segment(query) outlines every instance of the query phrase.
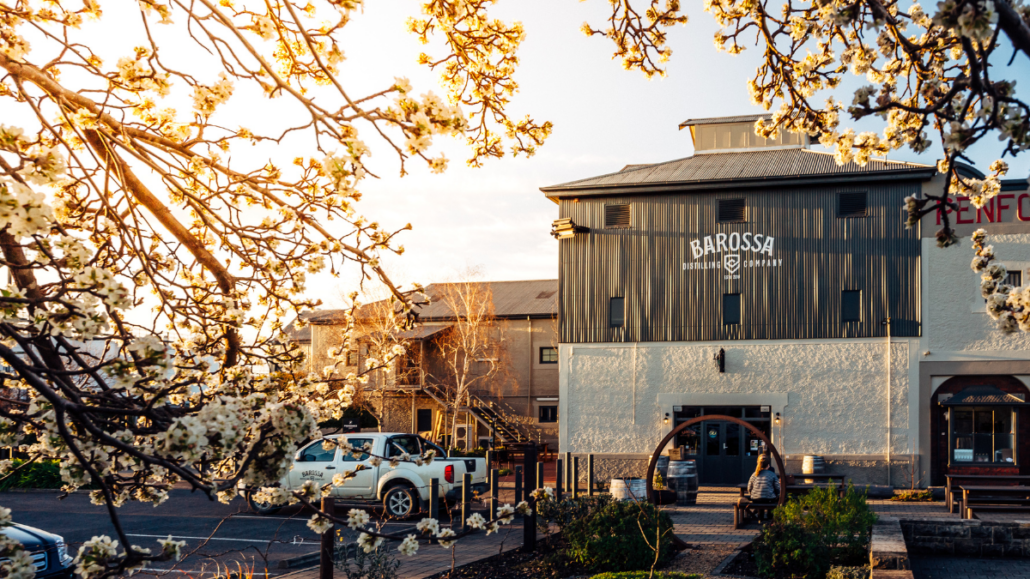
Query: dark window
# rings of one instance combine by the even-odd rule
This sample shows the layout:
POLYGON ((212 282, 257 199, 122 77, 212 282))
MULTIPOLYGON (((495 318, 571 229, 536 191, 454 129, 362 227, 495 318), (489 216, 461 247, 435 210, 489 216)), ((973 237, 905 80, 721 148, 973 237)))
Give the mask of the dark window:
POLYGON ((630 228, 630 204, 611 204, 604 206, 605 214, 605 228, 630 228))
POLYGON ((612 297, 610 300, 610 306, 609 315, 610 327, 622 327, 624 324, 624 297, 612 297))
POLYGON ((952 449, 951 464, 962 463, 999 463, 1013 465, 1016 461, 1016 455, 1014 451, 1015 418, 1013 409, 1006 407, 955 407, 950 410, 951 442, 952 449))
POLYGON ((558 421, 558 408, 557 404, 552 406, 539 406, 539 422, 544 423, 554 423, 558 421))
POLYGON ((347 441, 355 450, 345 453, 343 457, 344 462, 361 462, 369 458, 370 455, 366 452, 362 452, 357 449, 371 449, 373 445, 373 440, 366 438, 354 438, 348 437, 347 441))
POLYGON ((358 352, 355 350, 349 350, 347 353, 347 361, 346 359, 347 366, 355 367, 358 366, 358 352))
POLYGON ((840 193, 838 196, 838 217, 863 217, 867 215, 867 192, 857 192, 855 193, 840 193))
POLYGON ((391 438, 388 450, 388 458, 399 457, 405 453, 413 456, 421 454, 418 437, 407 435, 405 436, 398 436, 391 438))
POLYGON ((330 462, 334 460, 336 449, 335 445, 330 451, 323 448, 323 442, 320 440, 305 448, 301 453, 299 462, 330 462))
POLYGON ((718 201, 718 222, 741 222, 745 221, 745 212, 746 208, 745 199, 723 199, 718 201))
POLYGON ((739 325, 741 321, 741 307, 740 294, 723 294, 723 311, 724 325, 739 325))
POLYGON ((540 364, 554 364, 558 362, 558 352, 557 348, 553 347, 540 347, 540 364))
POLYGON ((416 418, 417 432, 424 432, 432 430, 432 409, 418 409, 416 418))
POLYGON ((842 320, 845 322, 856 322, 861 321, 862 308, 861 307, 861 290, 844 290, 842 293, 842 320))
POLYGON ((1005 279, 1004 283, 1014 287, 1018 287, 1022 286, 1022 271, 1009 271, 1005 279))

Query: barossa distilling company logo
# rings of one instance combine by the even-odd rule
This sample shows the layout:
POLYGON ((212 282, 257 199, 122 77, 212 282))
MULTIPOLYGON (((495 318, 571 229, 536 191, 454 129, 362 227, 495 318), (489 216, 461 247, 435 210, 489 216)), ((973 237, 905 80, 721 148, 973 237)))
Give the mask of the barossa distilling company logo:
POLYGON ((774 237, 749 232, 741 234, 735 233, 720 233, 691 241, 690 246, 693 262, 683 262, 683 270, 713 270, 720 269, 724 271, 724 279, 739 279, 741 268, 776 267, 782 266, 783 259, 773 259, 774 237), (705 259, 709 254, 713 254, 713 259, 705 259))

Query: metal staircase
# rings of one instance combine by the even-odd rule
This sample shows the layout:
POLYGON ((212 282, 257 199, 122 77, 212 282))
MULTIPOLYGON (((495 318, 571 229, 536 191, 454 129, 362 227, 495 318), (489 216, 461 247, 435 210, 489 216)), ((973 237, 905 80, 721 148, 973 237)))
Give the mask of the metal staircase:
MULTIPOLYGON (((511 418, 518 414, 505 404, 483 400, 474 394, 469 393, 469 405, 461 407, 459 411, 469 413, 480 423, 487 427, 497 438, 500 443, 506 445, 510 444, 531 442, 532 438, 526 428, 511 418), (503 407, 507 407, 507 411, 503 407)), ((440 387, 434 384, 424 384, 421 390, 445 408, 449 407, 446 394, 440 387)))

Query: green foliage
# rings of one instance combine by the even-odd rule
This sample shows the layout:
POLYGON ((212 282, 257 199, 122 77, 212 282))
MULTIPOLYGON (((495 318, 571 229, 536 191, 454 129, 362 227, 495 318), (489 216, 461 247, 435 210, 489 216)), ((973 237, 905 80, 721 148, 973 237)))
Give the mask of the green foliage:
POLYGON ((611 571, 628 571, 652 568, 656 560, 655 548, 658 549, 658 564, 665 562, 672 554, 672 522, 668 515, 650 503, 629 501, 623 502, 611 501, 586 516, 572 519, 564 529, 564 535, 569 545, 569 556, 592 569, 611 571))
POLYGON ((470 450, 464 451, 457 448, 451 448, 449 452, 450 457, 485 457, 487 452, 486 448, 480 446, 470 450))
POLYGON ((835 566, 830 568, 830 569, 826 576, 826 579, 869 579, 870 575, 870 568, 861 566, 847 567, 841 567, 835 566))
MULTIPOLYGON (((59 463, 55 461, 37 461, 25 467, 9 478, 0 483, 0 492, 15 488, 60 489, 63 485, 60 473, 59 463)), ((13 459, 11 471, 22 465, 25 461, 21 459, 13 459)))
MULTIPOLYGON (((595 575, 589 579, 647 579, 652 576, 650 571, 628 571, 621 573, 603 573, 599 575, 595 575)), ((655 571, 653 575, 654 579, 701 579, 704 577, 695 573, 688 575, 684 573, 663 573, 660 571, 655 571)))
POLYGON ((345 573, 346 579, 397 579, 400 563, 394 555, 396 549, 390 549, 384 544, 371 553, 366 553, 354 543, 346 543, 341 541, 342 535, 338 533, 334 557, 334 566, 345 573))
POLYGON ((581 496, 574 499, 568 496, 561 501, 545 500, 537 502, 537 523, 545 533, 551 525, 557 525, 559 532, 563 532, 568 525, 574 521, 585 519, 615 501, 610 495, 581 496))
POLYGON ((499 476, 507 476, 512 474, 514 472, 510 469, 506 468, 503 468, 499 469, 499 476))
POLYGON ((891 501, 906 502, 929 502, 934 500, 933 494, 932 490, 926 489, 924 490, 913 490, 903 491, 895 495, 890 498, 891 501))
POLYGON ((858 492, 850 485, 842 497, 833 485, 828 488, 817 488, 773 511, 773 521, 764 527, 754 546, 755 559, 761 575, 770 577, 784 575, 822 579, 833 564, 860 564, 864 561, 871 528, 876 518, 867 505, 865 495, 858 492))

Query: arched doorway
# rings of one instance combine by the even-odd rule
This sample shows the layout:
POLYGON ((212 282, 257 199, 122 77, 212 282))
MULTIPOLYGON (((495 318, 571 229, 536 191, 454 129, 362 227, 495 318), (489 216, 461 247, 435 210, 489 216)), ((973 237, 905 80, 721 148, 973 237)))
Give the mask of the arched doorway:
MULTIPOLYGON (((653 480, 658 458, 668 443, 678 434, 693 425, 707 421, 723 421, 737 424, 747 429, 754 435, 764 442, 773 458, 779 477, 780 486, 779 505, 783 505, 787 497, 787 485, 786 472, 781 458, 776 448, 768 437, 752 425, 738 418, 720 415, 707 415, 690 419, 676 426, 659 442, 650 459, 645 478, 647 486, 647 495, 650 502, 656 502, 656 495, 653 488, 653 480)), ((674 534, 673 541, 680 548, 684 548, 688 545, 674 534)))
POLYGON ((1030 407, 1030 389, 1019 380, 1008 375, 966 375, 949 378, 935 390, 929 401, 931 453, 930 459, 931 485, 943 486, 945 474, 966 474, 1001 475, 1030 474, 1030 407))

